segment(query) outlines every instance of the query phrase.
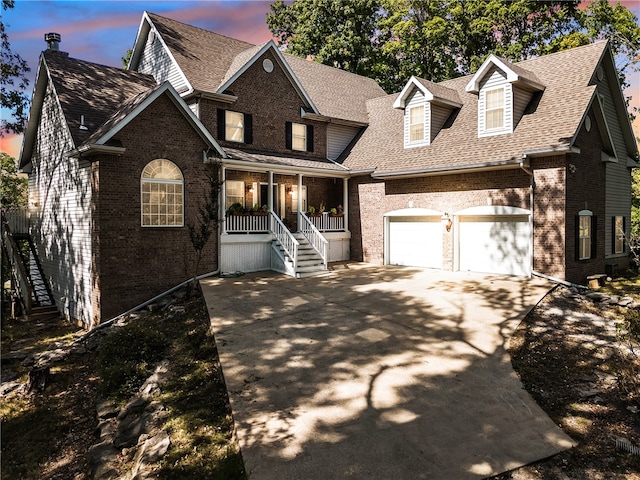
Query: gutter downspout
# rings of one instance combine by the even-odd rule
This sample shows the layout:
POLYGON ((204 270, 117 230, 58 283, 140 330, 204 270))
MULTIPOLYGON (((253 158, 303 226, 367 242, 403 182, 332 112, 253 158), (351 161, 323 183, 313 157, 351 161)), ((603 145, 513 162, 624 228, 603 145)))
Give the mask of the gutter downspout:
POLYGON ((531 251, 530 260, 530 277, 534 272, 534 227, 533 223, 534 207, 534 193, 535 183, 533 171, 530 168, 530 162, 525 154, 522 160, 519 164, 520 167, 524 172, 530 176, 530 212, 531 210, 529 221, 530 230, 531 234, 530 239, 530 253, 531 251))

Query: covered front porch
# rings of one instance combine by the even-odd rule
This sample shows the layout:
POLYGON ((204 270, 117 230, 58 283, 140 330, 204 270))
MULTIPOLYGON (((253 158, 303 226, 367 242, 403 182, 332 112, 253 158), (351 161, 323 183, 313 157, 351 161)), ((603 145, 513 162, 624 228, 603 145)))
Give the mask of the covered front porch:
POLYGON ((302 276, 324 270, 329 262, 348 260, 350 256, 350 233, 348 229, 348 181, 345 169, 336 165, 330 169, 294 169, 263 165, 241 164, 225 161, 222 170, 222 204, 223 212, 220 265, 222 273, 273 270, 296 276, 302 276))

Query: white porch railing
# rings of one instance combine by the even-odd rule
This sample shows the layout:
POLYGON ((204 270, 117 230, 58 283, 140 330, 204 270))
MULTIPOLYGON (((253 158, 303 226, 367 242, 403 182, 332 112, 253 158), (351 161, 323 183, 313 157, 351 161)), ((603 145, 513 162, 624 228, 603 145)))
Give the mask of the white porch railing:
POLYGON ((226 222, 225 231, 228 233, 261 233, 269 231, 269 215, 230 215, 226 217, 226 222))
POLYGON ((4 211, 5 218, 13 234, 28 234, 29 230, 30 214, 28 208, 24 208, 8 209, 4 211))
POLYGON ((323 232, 340 231, 344 231, 345 229, 344 215, 336 216, 332 216, 328 213, 324 213, 319 216, 307 217, 305 216, 315 227, 318 231, 323 232))
POLYGON ((298 219, 299 231, 305 235, 310 244, 322 258, 326 270, 327 267, 327 258, 328 242, 317 228, 303 212, 299 212, 298 219))
POLYGON ((283 248, 285 252, 291 259, 293 263, 293 271, 296 273, 297 269, 298 251, 299 243, 293 235, 280 219, 273 211, 269 211, 269 218, 271 218, 273 227, 272 232, 273 235, 283 248))

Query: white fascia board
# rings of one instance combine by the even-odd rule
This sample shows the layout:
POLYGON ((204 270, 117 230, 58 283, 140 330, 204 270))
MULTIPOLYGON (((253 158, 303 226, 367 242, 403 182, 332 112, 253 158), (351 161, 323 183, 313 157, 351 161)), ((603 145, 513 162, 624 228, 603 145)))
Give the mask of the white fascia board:
MULTIPOLYGON (((26 151, 22 151, 27 143, 26 135, 23 141, 23 145, 21 148, 19 168, 22 168, 23 154, 28 154, 29 158, 29 162, 32 152, 32 148, 38 128, 38 124, 41 118, 42 107, 46 93, 46 86, 50 83, 55 95, 56 103, 63 119, 64 128, 69 135, 73 148, 77 147, 76 146, 68 124, 64 110, 60 102, 59 96, 55 88, 55 85, 50 76, 50 73, 43 54, 41 54, 41 67, 44 69, 38 71, 38 77, 36 80, 36 88, 41 87, 39 94, 43 96, 37 106, 38 110, 37 118, 35 118, 32 126, 33 130, 31 134, 32 135, 26 151), (40 80, 40 75, 43 70, 46 74, 43 80, 40 80)), ((31 123, 31 111, 30 113, 29 125, 31 123)))
POLYGON ((383 214, 383 217, 396 217, 419 216, 436 216, 440 217, 445 213, 443 212, 431 209, 417 207, 415 208, 407 208, 391 211, 383 214))
POLYGON ((396 99, 393 104, 393 108, 398 109, 404 109, 406 102, 406 98, 411 92, 414 87, 419 89, 425 96, 425 100, 429 101, 433 99, 433 95, 417 80, 415 76, 411 76, 411 77, 405 85, 396 99))
POLYGON ((485 61, 465 87, 465 91, 471 93, 479 93, 480 87, 480 82, 492 65, 495 66, 508 75, 506 81, 510 83, 515 83, 520 82, 530 86, 535 90, 541 91, 545 89, 544 85, 529 80, 521 79, 520 76, 495 55, 491 54, 485 61))
POLYGON ((33 146, 38 128, 38 124, 41 117, 44 100, 46 93, 47 82, 50 81, 43 54, 41 54, 32 96, 28 119, 19 156, 19 170, 31 162, 31 157, 33 150, 33 146))
POLYGON ((172 62, 176 67, 188 88, 185 92, 182 92, 182 95, 188 95, 194 91, 194 89, 192 85, 184 73, 179 64, 173 55, 170 48, 167 45, 162 36, 158 31, 149 16, 146 10, 143 15, 143 21, 148 21, 149 29, 141 40, 142 49, 144 49, 145 43, 146 45, 147 37, 151 31, 155 32, 156 37, 156 41, 160 41, 164 50, 165 50, 172 62))
POLYGON ((218 88, 217 93, 222 93, 228 88, 269 49, 272 49, 282 68, 284 69, 292 84, 302 98, 316 114, 321 114, 313 102, 292 70, 284 57, 275 44, 273 40, 270 40, 264 44, 260 50, 224 83, 218 88))
POLYGON ((474 207, 470 207, 453 213, 453 215, 460 216, 498 215, 527 215, 531 214, 531 211, 523 208, 510 206, 476 206, 474 207))
POLYGON ((151 22, 146 11, 144 11, 140 23, 134 43, 132 54, 126 69, 130 70, 137 67, 141 55, 144 49, 149 32, 151 28, 150 24, 151 22))
POLYGON ((189 107, 172 86, 169 81, 166 81, 146 98, 110 130, 95 142, 96 145, 103 145, 110 140, 113 136, 127 125, 158 98, 163 94, 168 93, 176 106, 180 109, 182 113, 198 131, 201 137, 214 148, 218 151, 223 158, 227 157, 226 153, 208 131, 189 107))

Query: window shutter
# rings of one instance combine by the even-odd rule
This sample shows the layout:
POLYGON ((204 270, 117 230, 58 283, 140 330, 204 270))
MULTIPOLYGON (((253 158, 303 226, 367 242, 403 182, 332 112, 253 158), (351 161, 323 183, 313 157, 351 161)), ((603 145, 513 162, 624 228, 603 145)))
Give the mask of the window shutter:
POLYGON ((286 126, 285 139, 286 145, 286 149, 291 150, 292 148, 292 123, 287 121, 285 125, 286 126))
POLYGON ((575 253, 575 260, 578 261, 580 260, 580 216, 576 214, 575 219, 575 253))
POLYGON ((591 217, 591 253, 590 258, 592 259, 597 257, 597 253, 596 249, 597 245, 596 239, 597 235, 597 215, 596 217, 595 215, 591 217))
POLYGON ((307 137, 306 139, 307 147, 307 151, 309 152, 313 152, 314 150, 314 127, 311 125, 307 125, 306 130, 307 137))
POLYGON ((217 126, 218 140, 226 140, 225 135, 225 110, 219 109, 217 111, 217 126))
POLYGON ((244 114, 244 143, 247 144, 252 144, 253 140, 252 125, 252 115, 250 114, 244 114))

